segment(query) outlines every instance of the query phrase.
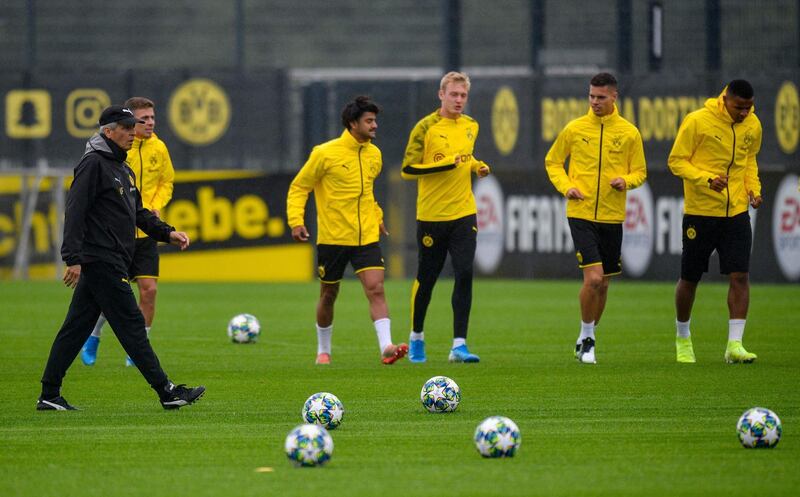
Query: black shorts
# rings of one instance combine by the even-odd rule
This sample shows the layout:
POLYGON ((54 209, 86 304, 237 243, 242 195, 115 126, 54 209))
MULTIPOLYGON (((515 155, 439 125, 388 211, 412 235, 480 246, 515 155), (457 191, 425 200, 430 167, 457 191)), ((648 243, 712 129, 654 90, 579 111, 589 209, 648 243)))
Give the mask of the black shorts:
POLYGON ((379 244, 377 242, 361 246, 350 246, 321 244, 317 244, 317 263, 319 280, 324 283, 338 283, 343 277, 348 261, 356 274, 364 270, 373 269, 384 270, 384 261, 379 244))
POLYGON ((752 241, 752 234, 749 213, 746 211, 733 217, 717 217, 690 215, 683 215, 682 232, 683 245, 681 263, 681 279, 691 282, 699 282, 703 273, 708 272, 709 258, 715 249, 719 256, 721 274, 729 274, 735 272, 749 273, 749 264, 752 241))
POLYGON ((604 276, 621 274, 621 250, 623 231, 621 223, 601 223, 575 218, 568 218, 569 225, 578 261, 578 266, 582 269, 588 267, 602 264, 604 276))
POLYGON ((129 278, 132 281, 138 278, 149 278, 158 279, 159 275, 159 255, 157 247, 158 242, 150 237, 145 237, 141 238, 137 238, 135 242, 135 249, 132 261, 129 270, 129 278))
POLYGON ((425 273, 432 273, 439 274, 445 262, 448 252, 451 257, 451 262, 457 273, 459 269, 470 270, 474 264, 477 240, 477 214, 473 214, 450 221, 417 221, 418 273, 418 279, 425 273))

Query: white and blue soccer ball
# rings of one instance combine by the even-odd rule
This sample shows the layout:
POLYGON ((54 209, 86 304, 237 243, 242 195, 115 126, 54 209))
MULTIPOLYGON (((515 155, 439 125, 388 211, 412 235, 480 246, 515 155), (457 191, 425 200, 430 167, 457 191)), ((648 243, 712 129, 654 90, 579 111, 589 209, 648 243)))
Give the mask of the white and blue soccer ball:
POLYGON ((343 421, 344 409, 343 405, 339 399, 333 394, 326 392, 321 392, 311 395, 305 402, 301 412, 304 422, 322 426, 327 429, 334 429, 340 425, 343 421))
POLYGON ((420 397, 422 404, 429 412, 436 413, 444 413, 456 411, 461 399, 461 394, 459 386, 451 379, 445 376, 435 376, 426 381, 421 390, 420 397))
POLYGON ((235 343, 255 343, 260 333, 260 324, 257 318, 249 313, 235 315, 228 323, 227 332, 229 338, 235 343))
POLYGON ((739 419, 737 425, 737 433, 740 443, 746 448, 771 448, 777 446, 782 434, 782 425, 780 420, 774 412, 768 409, 759 407, 754 407, 745 411, 739 419))
POLYGON ((479 424, 475 432, 474 437, 475 444, 477 449, 482 456, 488 458, 513 457, 521 443, 521 436, 518 426, 510 419, 503 416, 493 416, 486 419, 479 424))
POLYGON ((323 465, 331 458, 334 446, 332 438, 326 429, 322 426, 311 424, 302 424, 290 431, 285 440, 285 449, 287 456, 295 465, 300 466, 309 467, 323 465))

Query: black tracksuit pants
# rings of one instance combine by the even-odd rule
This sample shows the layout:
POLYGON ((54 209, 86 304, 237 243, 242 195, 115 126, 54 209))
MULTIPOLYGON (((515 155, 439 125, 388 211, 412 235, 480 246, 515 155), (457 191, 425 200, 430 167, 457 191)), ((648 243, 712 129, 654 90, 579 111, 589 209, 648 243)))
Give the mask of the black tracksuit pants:
POLYGON ((477 238, 477 217, 473 214, 456 220, 436 222, 417 221, 418 269, 416 279, 412 291, 412 316, 413 332, 423 332, 425 317, 434 286, 443 268, 448 253, 450 254, 454 275, 454 285, 451 303, 453 311, 453 337, 466 339, 472 300, 473 267, 477 238))
POLYGON ((110 325, 124 349, 153 389, 162 397, 169 381, 146 335, 144 318, 138 306, 125 272, 106 262, 99 261, 82 264, 80 277, 74 292, 66 318, 53 343, 42 379, 42 397, 51 398, 59 395, 63 378, 89 336, 101 312, 105 315, 110 325))

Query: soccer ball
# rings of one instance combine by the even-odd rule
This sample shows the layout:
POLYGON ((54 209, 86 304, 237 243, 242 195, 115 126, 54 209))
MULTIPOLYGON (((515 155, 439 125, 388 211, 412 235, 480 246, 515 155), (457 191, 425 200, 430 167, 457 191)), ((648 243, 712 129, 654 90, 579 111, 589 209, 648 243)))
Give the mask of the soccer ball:
POLYGON ((290 431, 285 440, 285 450, 288 458, 296 465, 308 467, 322 465, 331 458, 334 446, 332 438, 325 428, 321 426, 310 424, 304 424, 296 427, 290 431))
POLYGON ((475 432, 474 439, 477 449, 483 457, 491 458, 508 457, 513 457, 521 442, 521 435, 517 426, 511 419, 501 416, 493 416, 484 420, 477 428, 475 432))
POLYGON ((777 415, 772 411, 768 409, 759 407, 755 407, 745 411, 739 419, 737 425, 737 433, 740 443, 746 448, 771 448, 776 446, 781 438, 782 430, 781 422, 777 415))
POLYGON ((343 405, 335 395, 325 392, 321 392, 311 395, 305 402, 302 409, 302 417, 305 422, 323 426, 327 429, 334 429, 340 425, 343 419, 344 411, 343 405))
POLYGON ((442 413, 455 411, 458 406, 461 399, 461 394, 459 386, 450 378, 443 376, 435 376, 426 381, 422 388, 420 396, 423 406, 429 411, 433 413, 442 413))
POLYGON ((228 337, 235 343, 255 343, 260 333, 260 324, 257 318, 250 314, 240 314, 233 317, 228 324, 227 331, 228 337))

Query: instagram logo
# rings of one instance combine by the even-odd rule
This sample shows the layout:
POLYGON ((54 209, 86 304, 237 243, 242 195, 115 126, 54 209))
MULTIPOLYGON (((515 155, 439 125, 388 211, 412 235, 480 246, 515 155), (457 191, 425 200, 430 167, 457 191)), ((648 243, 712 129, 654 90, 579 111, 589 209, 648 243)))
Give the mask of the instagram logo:
POLYGON ((98 128, 98 122, 103 109, 107 107, 111 104, 109 96, 104 89, 92 88, 78 88, 69 93, 66 100, 66 128, 70 135, 77 138, 86 138, 91 136, 98 128))

